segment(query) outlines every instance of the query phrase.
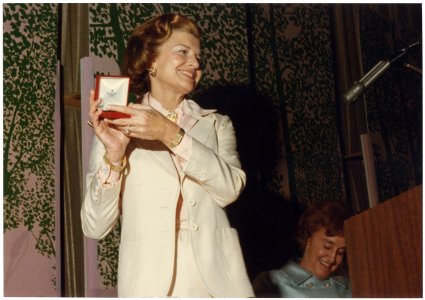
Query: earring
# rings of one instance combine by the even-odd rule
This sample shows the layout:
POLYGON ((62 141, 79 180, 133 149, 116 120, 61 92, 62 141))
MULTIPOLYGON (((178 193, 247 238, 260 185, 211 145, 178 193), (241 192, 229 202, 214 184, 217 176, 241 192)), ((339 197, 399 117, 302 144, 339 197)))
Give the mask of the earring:
POLYGON ((150 76, 155 77, 157 75, 157 71, 156 67, 150 67, 152 68, 148 68, 149 74, 150 76))

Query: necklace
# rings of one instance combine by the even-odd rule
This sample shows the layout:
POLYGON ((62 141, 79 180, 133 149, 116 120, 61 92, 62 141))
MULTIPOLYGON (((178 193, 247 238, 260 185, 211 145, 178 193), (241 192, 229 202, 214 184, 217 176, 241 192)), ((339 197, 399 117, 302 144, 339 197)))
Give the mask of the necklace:
POLYGON ((177 113, 172 111, 169 111, 169 112, 166 117, 171 121, 175 123, 176 123, 177 119, 177 113))
MULTIPOLYGON (((168 119, 173 122, 176 123, 178 118, 178 114, 174 111, 168 110, 166 111, 168 112, 166 116, 167 118, 168 119)), ((152 107, 154 107, 151 104, 151 95, 149 92, 148 97, 148 105, 152 107)), ((163 111, 166 109, 164 109, 161 104, 161 110, 163 111)))

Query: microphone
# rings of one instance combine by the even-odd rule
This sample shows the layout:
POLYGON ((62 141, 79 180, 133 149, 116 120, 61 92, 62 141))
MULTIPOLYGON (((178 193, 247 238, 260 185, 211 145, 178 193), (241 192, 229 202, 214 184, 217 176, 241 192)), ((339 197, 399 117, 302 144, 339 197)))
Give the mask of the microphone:
POLYGON ((355 102, 359 96, 361 96, 369 86, 385 72, 390 66, 394 62, 405 55, 408 51, 411 48, 419 45, 421 43, 418 41, 413 43, 407 47, 402 49, 395 57, 390 60, 381 60, 368 72, 360 79, 354 83, 346 93, 341 96, 349 105, 355 102))
POLYGON ((366 88, 368 87, 387 70, 390 66, 389 60, 381 60, 366 74, 359 80, 353 84, 351 88, 342 96, 345 101, 350 104, 356 101, 358 97, 364 93, 366 88))

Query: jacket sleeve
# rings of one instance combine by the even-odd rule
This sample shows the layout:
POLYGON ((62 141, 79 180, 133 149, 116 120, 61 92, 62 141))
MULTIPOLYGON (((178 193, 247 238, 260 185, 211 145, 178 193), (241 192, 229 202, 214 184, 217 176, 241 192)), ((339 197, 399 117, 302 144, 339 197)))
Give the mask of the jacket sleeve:
POLYGON ((246 174, 241 168, 239 157, 237 150, 237 146, 234 128, 229 116, 221 116, 217 119, 215 127, 217 135, 217 152, 194 139, 192 143, 192 155, 185 165, 183 170, 187 176, 191 177, 204 187, 212 196, 219 206, 224 207, 230 204, 236 200, 245 186, 246 182, 246 174))
POLYGON ((82 230, 87 237, 95 239, 101 239, 105 237, 115 225, 120 215, 119 204, 119 200, 122 176, 121 175, 120 181, 109 187, 105 187, 98 178, 98 173, 102 163, 102 158, 105 150, 100 141, 95 137, 93 142, 88 171, 86 177, 86 191, 81 210, 82 230))

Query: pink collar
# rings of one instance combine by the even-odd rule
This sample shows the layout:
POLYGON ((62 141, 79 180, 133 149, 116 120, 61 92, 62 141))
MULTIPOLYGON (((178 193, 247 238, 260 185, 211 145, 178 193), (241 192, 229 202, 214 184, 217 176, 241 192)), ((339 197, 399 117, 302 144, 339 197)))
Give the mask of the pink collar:
MULTIPOLYGON (((185 98, 177 107, 174 111, 178 114, 178 118, 177 122, 185 131, 189 131, 200 118, 213 113, 216 112, 216 109, 204 109, 198 105, 195 101, 191 100, 185 98)), ((158 100, 154 98, 147 92, 143 97, 142 104, 148 105, 157 110, 166 117, 170 112, 170 111, 163 108, 161 104, 158 100)))

